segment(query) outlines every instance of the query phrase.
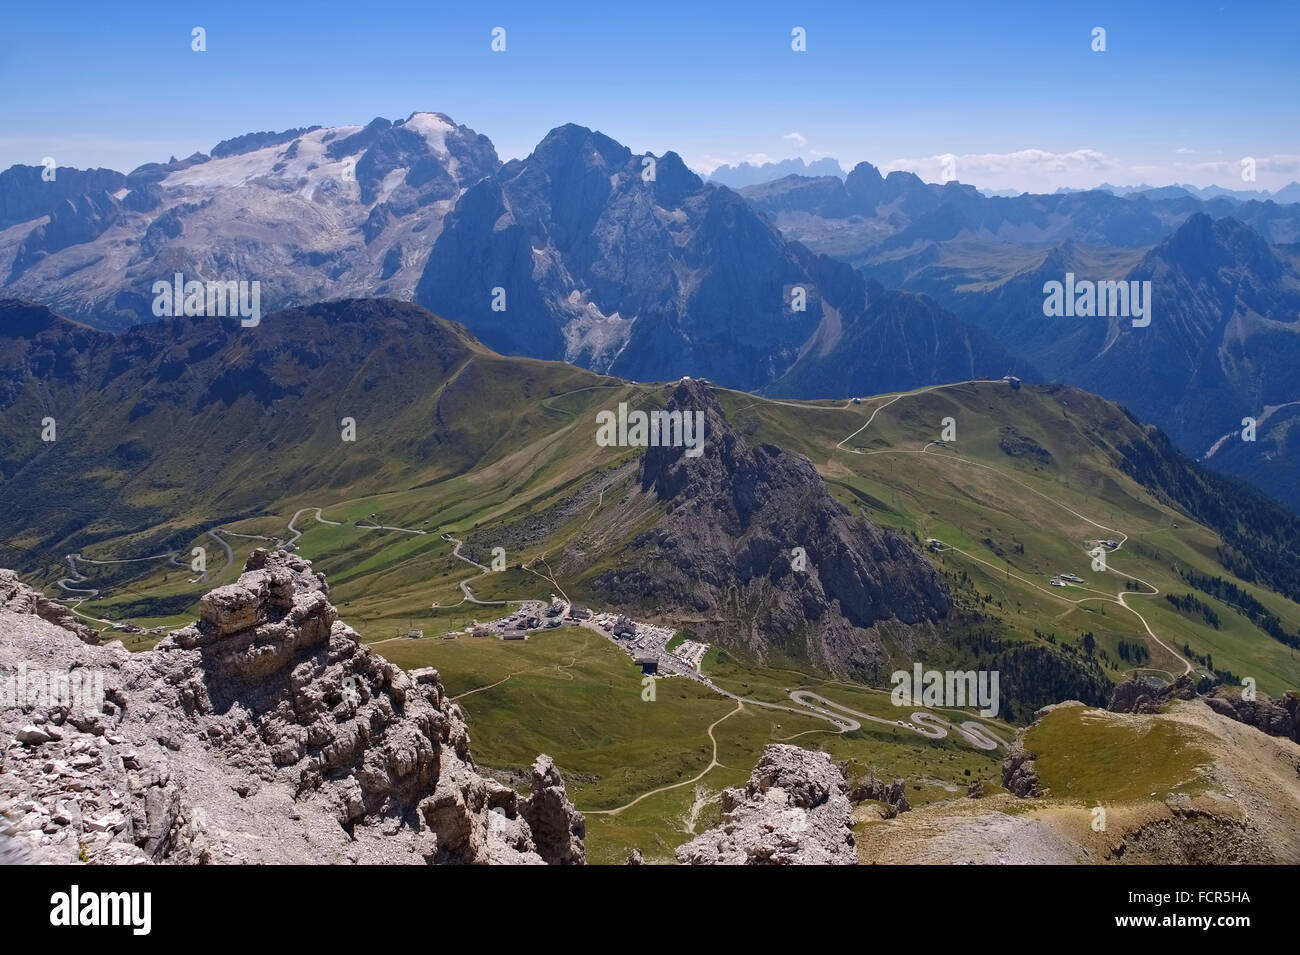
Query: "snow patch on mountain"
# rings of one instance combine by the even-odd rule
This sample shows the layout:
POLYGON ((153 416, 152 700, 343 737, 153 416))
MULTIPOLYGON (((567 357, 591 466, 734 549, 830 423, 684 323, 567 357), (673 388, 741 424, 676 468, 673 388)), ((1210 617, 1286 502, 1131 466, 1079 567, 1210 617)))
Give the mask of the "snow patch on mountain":
POLYGON ((350 186, 353 198, 359 199, 359 190, 355 182, 355 175, 348 172, 348 166, 355 166, 356 157, 345 157, 335 160, 326 156, 325 138, 340 139, 359 131, 362 127, 349 126, 318 130, 300 137, 289 144, 272 146, 199 164, 171 173, 161 183, 168 190, 200 190, 213 191, 246 185, 262 179, 299 183, 303 197, 308 199, 324 181, 330 180, 350 186))
POLYGON ((441 114, 428 112, 414 112, 405 122, 405 127, 419 133, 434 151, 440 154, 448 154, 446 142, 447 135, 454 132, 456 127, 449 119, 441 114))
POLYGON ((0 230, 0 293, 40 300, 72 318, 112 330, 152 318, 152 284, 179 271, 196 280, 258 280, 265 310, 347 295, 380 295, 409 299, 445 217, 466 188, 501 165, 489 140, 440 113, 415 112, 408 119, 304 131, 294 139, 215 158, 201 155, 135 170, 127 188, 78 197, 60 212, 61 221, 40 233, 47 216, 0 230), (337 146, 351 138, 344 156, 337 146))

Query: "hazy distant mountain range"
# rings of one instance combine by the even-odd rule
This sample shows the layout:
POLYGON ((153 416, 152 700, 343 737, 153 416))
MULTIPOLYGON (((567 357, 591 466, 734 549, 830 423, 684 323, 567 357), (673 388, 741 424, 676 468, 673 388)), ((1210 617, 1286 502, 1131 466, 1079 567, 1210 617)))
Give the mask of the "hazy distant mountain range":
POLYGON ((1184 194, 1160 198, 1141 192, 1122 197, 1102 191, 1025 194, 1014 197, 987 196, 972 186, 953 181, 945 184, 926 183, 910 172, 894 171, 885 176, 870 163, 860 163, 844 178, 791 176, 741 190, 743 195, 791 238, 856 265, 874 264, 900 252, 961 238, 1002 242, 1012 247, 1047 246, 1067 241, 1118 247, 1150 246, 1169 235, 1191 215, 1202 211, 1216 217, 1231 216, 1260 232, 1270 243, 1300 242, 1300 205, 1256 200, 1237 201, 1222 197, 1203 200, 1184 194))
MULTIPOLYGON (((1199 187, 1189 184, 1172 185, 1160 187, 1147 185, 1129 186, 1116 186, 1106 183, 1096 187, 1097 191, 1103 191, 1122 196, 1138 193, 1146 194, 1149 198, 1170 197, 1185 194, 1205 200, 1223 197, 1239 201, 1272 201, 1280 204, 1300 202, 1300 183, 1293 181, 1275 192, 1264 190, 1239 190, 1227 189, 1219 186, 1199 187)), ((1058 192, 1088 191, 1062 188, 1058 192)))
MULTIPOLYGON (((16 166, 0 174, 0 295, 36 300, 75 320, 110 331, 154 319, 152 285, 174 278, 259 281, 264 311, 350 295, 408 299, 467 326, 488 346, 505 354, 555 359, 639 381, 707 376, 722 385, 795 397, 839 397, 1007 374, 1069 382, 1124 402, 1171 433, 1181 446, 1300 505, 1299 421, 1300 205, 1221 190, 1140 189, 994 197, 957 182, 938 185, 862 162, 846 175, 786 175, 734 191, 721 183, 783 171, 783 163, 720 168, 705 182, 672 153, 651 157, 578 125, 551 131, 528 157, 501 164, 489 139, 439 113, 416 113, 402 121, 246 134, 200 154, 131 171, 62 169, 47 183, 40 167, 16 166), (1088 279, 1151 281, 1154 318, 1148 329, 1105 318, 1046 318, 1043 287, 1070 272, 1088 279), (1219 442, 1248 415, 1259 419, 1257 442, 1219 442)), ((831 159, 797 168, 818 173, 831 159)))
POLYGON ((843 179, 845 174, 838 160, 828 157, 807 162, 801 158, 797 158, 753 164, 744 161, 736 165, 724 164, 714 169, 708 176, 710 181, 736 189, 771 181, 788 175, 831 176, 843 179))
MULTIPOLYGON (((1152 199, 1174 198, 1189 196, 1203 200, 1222 198, 1240 202, 1255 201, 1270 201, 1282 204, 1300 202, 1300 184, 1294 181, 1277 190, 1228 189, 1220 186, 1198 187, 1187 183, 1163 186, 1142 185, 1122 186, 1105 183, 1087 189, 1059 187, 1055 194, 1090 192, 1104 192, 1119 196, 1143 194, 1152 199)), ((811 161, 795 158, 758 163, 744 162, 734 165, 722 164, 707 175, 708 180, 738 190, 771 182, 790 176, 846 178, 845 166, 837 159, 824 157, 811 161)), ((1024 190, 984 188, 974 184, 980 193, 991 198, 1014 198, 1028 194, 1024 190)))

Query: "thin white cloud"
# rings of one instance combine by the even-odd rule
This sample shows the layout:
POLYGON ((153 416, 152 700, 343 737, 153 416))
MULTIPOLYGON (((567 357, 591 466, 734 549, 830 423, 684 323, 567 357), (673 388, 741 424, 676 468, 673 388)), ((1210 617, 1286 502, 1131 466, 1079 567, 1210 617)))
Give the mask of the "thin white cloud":
POLYGON ((944 178, 945 163, 954 161, 957 180, 984 188, 1052 191, 1061 186, 1095 185, 1120 166, 1114 159, 1096 150, 1081 149, 1060 153, 1037 149, 1025 149, 1007 153, 955 154, 947 153, 912 159, 905 158, 895 159, 882 166, 882 171, 907 170, 927 181, 938 182, 944 178))
MULTIPOLYGON (((1293 177, 1300 176, 1300 155, 1274 154, 1273 155, 1250 157, 1188 164, 1176 162, 1175 167, 1187 171, 1198 178, 1210 177, 1216 181, 1224 179, 1240 179, 1242 168, 1242 160, 1253 157, 1257 176, 1268 174, 1283 177, 1293 177)), ((1255 184, 1239 188, 1256 188, 1255 184)))
POLYGON ((806 137, 796 131, 785 134, 781 138, 784 140, 792 142, 799 148, 802 149, 806 147, 807 141, 806 137))
MULTIPOLYGON (((1241 157, 1212 161, 1175 160, 1168 163, 1126 161, 1094 149, 1082 148, 1063 153, 1033 148, 1004 153, 959 154, 955 156, 956 179, 983 189, 1052 192, 1062 187, 1084 189, 1107 183, 1119 186, 1189 184, 1201 187, 1213 185, 1239 189, 1276 189, 1300 177, 1300 155, 1276 154, 1255 157, 1256 181, 1244 184, 1241 178, 1241 157)), ((950 153, 923 157, 895 159, 881 166, 882 171, 909 170, 930 183, 944 180, 944 163, 950 153)), ((1196 151, 1180 147, 1174 153, 1186 156, 1196 151)))

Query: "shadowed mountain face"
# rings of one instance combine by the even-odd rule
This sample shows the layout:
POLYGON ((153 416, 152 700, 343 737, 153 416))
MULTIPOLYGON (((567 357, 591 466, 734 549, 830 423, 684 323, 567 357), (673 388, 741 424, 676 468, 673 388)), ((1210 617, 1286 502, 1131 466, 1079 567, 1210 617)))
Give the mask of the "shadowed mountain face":
POLYGON ((654 160, 654 180, 646 181, 646 160, 605 136, 575 125, 554 130, 527 159, 510 163, 466 194, 447 221, 416 292, 417 301, 469 326, 488 345, 501 352, 563 359, 636 379, 672 379, 686 373, 712 376, 743 387, 765 383, 787 364, 821 320, 822 303, 815 293, 806 311, 791 311, 789 287, 812 284, 793 250, 732 191, 706 186, 671 153, 654 160), (504 303, 493 300, 496 287, 504 291, 504 303))
POLYGON ((908 539, 853 515, 832 497, 810 460, 766 444, 750 448, 731 426, 709 388, 698 381, 678 383, 665 407, 666 412, 701 413, 704 424, 703 454, 691 458, 682 447, 648 447, 640 469, 641 493, 653 496, 666 511, 652 529, 638 537, 624 556, 629 568, 606 572, 595 584, 613 603, 670 609, 704 620, 697 628, 721 642, 767 656, 806 659, 833 672, 879 677, 886 639, 904 641, 928 632, 927 625, 948 615, 952 602, 939 574, 908 539))
POLYGON ((45 167, 16 165, 0 173, 0 230, 44 216, 59 214, 60 207, 115 192, 125 186, 126 178, 122 173, 106 169, 80 170, 72 168, 56 168, 53 172, 54 179, 48 180, 45 167))
MULTIPOLYGON (((792 367, 764 392, 772 396, 802 398, 833 398, 911 389, 919 382, 943 382, 1012 375, 1035 381, 1042 377, 1030 361, 1016 357, 979 328, 963 322, 924 295, 885 289, 871 280, 865 284, 867 306, 860 316, 825 327, 810 343, 792 367)), ((862 282, 855 271, 853 281, 862 282)))
MULTIPOLYGON (((749 390, 765 388, 786 373, 814 343, 819 356, 833 348, 843 326, 862 322, 867 305, 866 284, 848 268, 786 241, 735 192, 702 183, 672 152, 658 158, 636 155, 610 138, 575 125, 554 130, 528 158, 511 163, 467 192, 447 219, 416 291, 416 301, 468 326, 498 352, 564 360, 636 380, 674 380, 686 374, 749 390)), ((932 371, 953 379, 1005 372, 1008 357, 989 341, 974 349, 962 347, 972 332, 946 315, 952 334, 940 341, 932 371)), ((877 355, 858 358, 873 371, 885 369, 877 355)), ((909 387, 925 379, 905 375, 909 387)), ((911 328, 900 326, 906 344, 911 328)))

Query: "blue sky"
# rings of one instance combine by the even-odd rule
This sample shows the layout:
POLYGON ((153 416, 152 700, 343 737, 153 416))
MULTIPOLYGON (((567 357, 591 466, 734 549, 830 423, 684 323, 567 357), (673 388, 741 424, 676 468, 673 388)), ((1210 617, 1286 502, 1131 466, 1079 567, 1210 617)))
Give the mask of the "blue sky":
POLYGON ((889 3, 740 3, 440 4, 435 2, 259 3, 127 3, 116 3, 10 4, 0 39, 0 168, 53 155, 60 165, 129 167, 189 153, 243 132, 313 124, 342 125, 436 109, 490 137, 503 158, 525 155, 550 128, 569 121, 597 128, 637 150, 677 151, 697 170, 745 159, 833 156, 849 167, 862 159, 938 179, 940 156, 953 155, 958 179, 988 188, 1041 188, 1149 182, 1274 189, 1300 176, 1300 3, 1284 3, 889 3), (1241 182, 1239 159, 1256 158, 1257 182, 1241 182), (193 26, 207 29, 207 52, 190 50, 193 26), (789 48, 794 26, 807 29, 807 53, 789 48), (492 53, 490 30, 505 27, 507 52, 492 53), (1105 27, 1107 51, 1093 52, 1091 30, 1105 27))

